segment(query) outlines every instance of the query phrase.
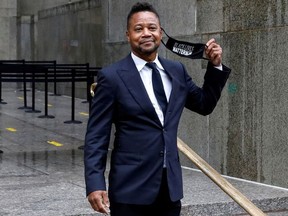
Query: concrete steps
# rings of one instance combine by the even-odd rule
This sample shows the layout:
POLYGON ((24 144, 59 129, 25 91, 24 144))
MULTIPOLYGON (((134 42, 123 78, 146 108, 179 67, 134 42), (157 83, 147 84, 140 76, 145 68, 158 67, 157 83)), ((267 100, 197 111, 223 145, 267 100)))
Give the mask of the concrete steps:
MULTIPOLYGON (((183 169, 185 198, 183 200, 183 204, 182 215, 245 215, 246 212, 235 202, 206 176, 202 172, 183 167, 183 169)), ((258 183, 240 179, 228 177, 226 176, 227 180, 250 200, 263 211, 267 212, 268 216, 271 212, 283 211, 287 210, 288 205, 288 190, 284 188, 281 188, 258 183)))

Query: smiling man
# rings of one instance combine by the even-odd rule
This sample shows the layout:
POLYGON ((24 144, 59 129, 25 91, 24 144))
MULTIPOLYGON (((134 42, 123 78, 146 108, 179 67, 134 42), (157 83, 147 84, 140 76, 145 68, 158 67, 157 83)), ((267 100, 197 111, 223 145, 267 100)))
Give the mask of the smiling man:
POLYGON ((177 146, 177 133, 179 121, 184 107, 202 115, 207 115, 211 113, 216 105, 231 70, 222 64, 222 48, 212 39, 207 42, 205 52, 206 56, 209 60, 202 88, 198 87, 192 80, 181 63, 159 57, 157 51, 162 39, 162 32, 158 12, 148 3, 137 3, 132 8, 127 17, 127 39, 131 47, 131 53, 123 59, 103 69, 98 75, 98 82, 93 100, 86 133, 84 155, 86 190, 89 202, 94 210, 106 214, 111 210, 111 216, 180 216, 181 202, 183 195, 182 175, 177 146), (111 156, 108 193, 104 175, 112 125, 115 125, 114 145, 111 156))

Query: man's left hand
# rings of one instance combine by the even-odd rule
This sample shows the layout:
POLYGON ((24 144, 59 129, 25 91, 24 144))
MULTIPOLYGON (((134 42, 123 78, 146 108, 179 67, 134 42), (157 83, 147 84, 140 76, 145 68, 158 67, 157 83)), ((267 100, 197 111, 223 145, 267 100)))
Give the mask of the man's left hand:
POLYGON ((213 38, 206 43, 206 46, 205 53, 210 62, 215 66, 220 66, 222 63, 222 49, 220 45, 216 43, 215 39, 213 38))

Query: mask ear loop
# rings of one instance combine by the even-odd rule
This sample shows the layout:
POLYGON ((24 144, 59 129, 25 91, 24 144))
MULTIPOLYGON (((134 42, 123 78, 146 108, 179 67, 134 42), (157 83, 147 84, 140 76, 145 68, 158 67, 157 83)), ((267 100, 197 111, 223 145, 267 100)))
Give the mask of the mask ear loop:
MULTIPOLYGON (((206 60, 210 61, 210 59, 206 57, 202 57, 205 61, 206 60)), ((205 43, 205 48, 209 48, 208 47, 205 43)), ((204 52, 205 56, 206 56, 205 49, 204 52)))
MULTIPOLYGON (((168 38, 170 38, 170 37, 161 26, 161 29, 168 38)), ((166 45, 163 40, 162 38, 161 40, 162 44, 166 47, 166 45)))
MULTIPOLYGON (((161 28, 161 29, 168 38, 171 38, 162 27, 161 28)), ((162 38, 161 40, 162 44, 166 47, 166 45, 163 40, 162 38)), ((203 56, 202 59, 207 60, 209 61, 210 59, 203 56)), ((205 43, 205 48, 209 48, 208 47, 205 43)), ((205 54, 205 49, 204 52, 205 54)))

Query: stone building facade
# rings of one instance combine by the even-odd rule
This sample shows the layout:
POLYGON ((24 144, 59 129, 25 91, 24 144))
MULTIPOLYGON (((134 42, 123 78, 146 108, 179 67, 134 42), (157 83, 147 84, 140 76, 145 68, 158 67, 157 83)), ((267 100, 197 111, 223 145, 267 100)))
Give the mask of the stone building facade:
MULTIPOLYGON (((288 47, 288 0, 184 0, 180 1, 168 0, 150 0, 159 12, 162 26, 169 35, 181 40, 196 42, 204 42, 213 37, 222 45, 224 53, 223 60, 225 64, 232 68, 232 73, 217 107, 209 117, 203 117, 187 111, 183 113, 179 130, 179 136, 216 169, 224 174, 283 187, 288 187, 288 87, 287 65, 288 47)), ((129 54, 129 48, 125 37, 127 12, 135 1, 129 0, 85 0, 79 1, 57 0, 1 0, 0 5, 0 59, 55 60, 60 63, 84 63, 88 62, 93 66, 105 66, 129 54)), ((191 60, 178 57, 161 46, 160 55, 165 57, 183 62, 195 82, 201 85, 206 65, 205 60, 191 60)), ((182 156, 183 165, 188 166, 194 165, 182 156)), ((84 89, 79 86, 78 96, 85 95, 84 89)))

